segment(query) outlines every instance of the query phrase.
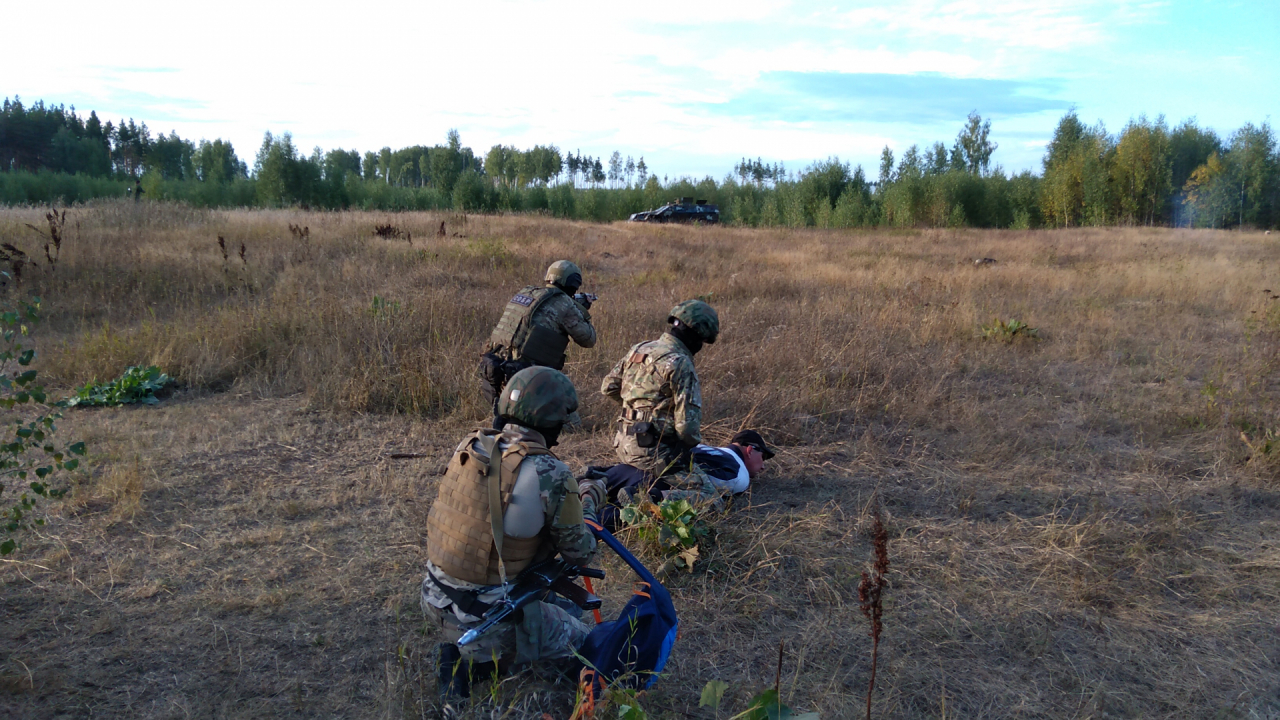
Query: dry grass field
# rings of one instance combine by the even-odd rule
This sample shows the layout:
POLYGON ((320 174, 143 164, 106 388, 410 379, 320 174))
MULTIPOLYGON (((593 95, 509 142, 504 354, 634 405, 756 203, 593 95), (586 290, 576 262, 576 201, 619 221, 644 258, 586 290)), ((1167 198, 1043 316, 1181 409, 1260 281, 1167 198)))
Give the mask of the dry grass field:
MULTIPOLYGON (((718 535, 693 572, 669 579, 683 629, 666 677, 641 699, 654 718, 727 718, 772 682, 783 644, 782 696, 794 707, 834 719, 861 715, 871 646, 855 589, 871 557, 869 511, 878 501, 887 520, 890 564, 875 717, 1162 718, 1280 718, 1280 450, 1266 451, 1280 420, 1280 253, 1273 235, 1152 229, 854 232, 592 225, 529 217, 270 211, 208 212, 158 204, 106 203, 72 210, 58 268, 27 268, 17 292, 44 297, 47 320, 36 334, 42 374, 61 392, 136 364, 159 364, 181 387, 157 407, 68 410, 61 434, 89 442, 91 468, 20 551, 0 562, 0 717, 432 717, 434 639, 417 606, 428 508, 451 447, 484 417, 474 376, 478 350, 511 293, 561 257, 582 264, 601 341, 593 350, 571 349, 568 370, 583 398, 584 427, 556 450, 574 469, 609 461, 612 408, 597 392, 601 377, 630 344, 655 336, 675 301, 703 295, 721 312, 722 339, 698 355, 710 441, 723 441, 740 427, 760 427, 782 450, 752 491, 717 522, 718 535), (1042 339, 985 338, 981 328, 997 317, 1030 323, 1042 339), (720 714, 697 706, 703 684, 715 678, 730 684, 720 714), (412 238, 375 238, 372 228, 390 221, 412 238), (426 459, 389 460, 395 451, 425 453, 426 459)), ((568 717, 573 689, 561 680, 526 672, 504 682, 477 717, 568 717)), ((0 238, 38 256, 39 210, 0 209, 0 238)), ((606 559, 605 608, 618 609, 631 583, 619 563, 606 559)))

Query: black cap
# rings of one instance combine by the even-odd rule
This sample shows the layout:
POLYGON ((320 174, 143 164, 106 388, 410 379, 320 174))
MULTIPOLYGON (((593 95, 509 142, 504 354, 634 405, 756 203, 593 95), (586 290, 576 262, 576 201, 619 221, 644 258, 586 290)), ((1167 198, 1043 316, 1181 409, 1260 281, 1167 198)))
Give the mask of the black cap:
POLYGON ((751 446, 761 453, 762 459, 767 460, 773 458, 775 453, 769 448, 760 434, 754 430, 745 430, 739 432, 732 437, 731 444, 736 444, 740 446, 751 446))

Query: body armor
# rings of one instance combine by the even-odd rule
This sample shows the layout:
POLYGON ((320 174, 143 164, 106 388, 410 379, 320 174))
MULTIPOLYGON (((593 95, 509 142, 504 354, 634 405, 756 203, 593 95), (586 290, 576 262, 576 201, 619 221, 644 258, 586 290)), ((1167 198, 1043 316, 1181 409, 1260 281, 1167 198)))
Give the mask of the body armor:
POLYGON ((557 287, 544 287, 526 286, 509 301, 499 322, 490 337, 490 345, 505 348, 508 360, 518 360, 557 369, 563 368, 569 338, 564 333, 532 322, 534 315, 548 300, 565 293, 557 287))
MULTIPOLYGON (((501 434, 491 430, 483 430, 467 437, 451 460, 428 518, 428 559, 453 578, 480 585, 497 585, 503 581, 493 536, 487 475, 490 460, 477 453, 475 441, 485 435, 495 437, 501 434)), ((547 448, 517 440, 501 452, 500 490, 503 515, 509 503, 521 462, 528 456, 549 454, 547 448)), ((542 533, 531 538, 514 538, 503 533, 501 558, 508 578, 513 578, 532 562, 544 540, 542 533)))

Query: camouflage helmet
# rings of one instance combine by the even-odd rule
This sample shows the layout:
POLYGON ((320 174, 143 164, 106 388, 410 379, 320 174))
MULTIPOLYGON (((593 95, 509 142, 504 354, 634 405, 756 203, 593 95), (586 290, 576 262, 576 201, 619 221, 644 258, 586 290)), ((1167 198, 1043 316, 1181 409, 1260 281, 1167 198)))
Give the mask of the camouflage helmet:
POLYGON ((564 288, 571 288, 576 289, 582 285, 582 274, 580 268, 570 260, 559 260, 550 265, 545 276, 545 282, 564 288))
POLYGON ((537 428, 549 428, 563 425, 578 406, 578 397, 573 384, 563 373, 549 367, 533 366, 518 372, 505 384, 497 406, 498 416, 528 427, 537 428))
POLYGON ((713 344, 716 340, 719 330, 719 324, 717 312, 707 303, 701 300, 694 299, 681 302, 672 309, 667 319, 669 323, 677 320, 691 328, 708 344, 713 344))

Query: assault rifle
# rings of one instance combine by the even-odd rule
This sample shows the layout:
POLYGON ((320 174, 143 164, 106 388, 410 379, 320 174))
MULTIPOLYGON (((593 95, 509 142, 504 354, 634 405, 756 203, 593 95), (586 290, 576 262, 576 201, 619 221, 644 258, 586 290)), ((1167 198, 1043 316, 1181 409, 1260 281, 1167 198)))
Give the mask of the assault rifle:
POLYGON ((480 623, 463 634, 457 642, 459 648, 474 641, 490 629, 511 617, 516 611, 533 602, 544 600, 552 591, 570 600, 583 610, 597 610, 601 605, 601 599, 572 581, 576 577, 602 579, 606 576, 603 570, 572 565, 558 556, 528 567, 520 573, 510 593, 491 607, 484 615, 480 623))
POLYGON ((590 293, 577 293, 573 295, 574 299, 588 309, 590 309, 591 305, 598 300, 598 295, 590 293))

